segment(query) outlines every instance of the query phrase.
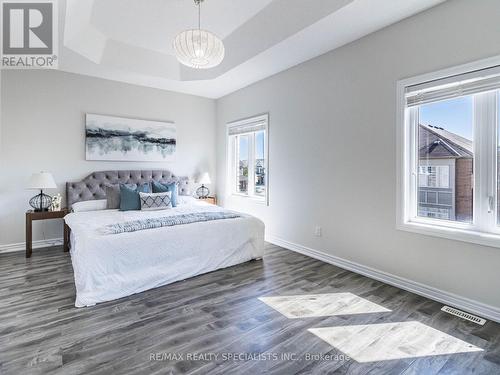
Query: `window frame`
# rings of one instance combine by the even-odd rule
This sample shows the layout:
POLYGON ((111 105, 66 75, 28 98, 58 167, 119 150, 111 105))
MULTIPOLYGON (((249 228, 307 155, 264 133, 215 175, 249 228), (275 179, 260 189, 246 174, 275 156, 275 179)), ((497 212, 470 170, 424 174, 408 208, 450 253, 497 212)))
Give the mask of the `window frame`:
POLYGON ((231 122, 227 123, 226 128, 226 178, 227 182, 226 187, 227 196, 250 201, 262 204, 269 205, 269 113, 263 114, 231 122), (249 159, 248 174, 247 194, 238 192, 236 187, 237 181, 237 170, 236 165, 239 154, 237 151, 238 146, 234 139, 239 135, 246 135, 244 134, 252 135, 249 137, 248 148, 249 159), (255 194, 255 141, 256 133, 260 131, 264 131, 264 165, 266 176, 266 190, 264 196, 255 194), (230 135, 228 131, 232 128, 244 127, 250 124, 264 122, 264 129, 251 131, 235 135, 230 135))
POLYGON ((473 223, 464 223, 416 216, 418 197, 418 181, 415 182, 415 171, 418 180, 418 158, 414 144, 417 139, 418 123, 418 106, 407 108, 405 94, 407 87, 435 81, 494 67, 500 66, 500 56, 486 59, 397 81, 396 153, 397 157, 396 196, 396 229, 406 231, 495 247, 500 247, 500 223, 497 224, 497 200, 500 199, 497 189, 497 155, 498 129, 499 125, 498 116, 499 108, 498 91, 482 93, 474 95, 473 106, 473 126, 474 170, 473 223), (490 196, 495 197, 492 206, 489 201, 490 196), (488 208, 494 206, 491 213, 488 208))

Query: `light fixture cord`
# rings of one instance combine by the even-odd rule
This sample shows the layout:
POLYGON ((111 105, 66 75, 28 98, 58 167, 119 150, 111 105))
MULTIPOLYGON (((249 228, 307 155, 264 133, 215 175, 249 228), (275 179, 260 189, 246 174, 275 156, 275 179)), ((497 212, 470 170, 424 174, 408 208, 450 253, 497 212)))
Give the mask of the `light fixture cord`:
POLYGON ((201 30, 201 0, 198 4, 198 29, 201 30))

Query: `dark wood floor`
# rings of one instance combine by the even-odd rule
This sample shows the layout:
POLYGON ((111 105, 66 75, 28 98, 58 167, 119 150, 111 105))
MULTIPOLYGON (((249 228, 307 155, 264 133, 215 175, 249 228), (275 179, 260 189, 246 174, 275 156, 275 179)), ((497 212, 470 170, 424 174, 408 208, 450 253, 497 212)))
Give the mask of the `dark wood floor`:
POLYGON ((0 254, 0 374, 54 373, 63 374, 174 374, 180 373, 212 374, 299 374, 347 373, 352 374, 500 374, 500 324, 489 322, 483 327, 440 312, 441 304, 316 260, 269 245, 263 261, 254 261, 97 306, 78 309, 74 307, 74 286, 70 256, 58 248, 35 250, 31 259, 25 259, 23 253, 0 254), (335 359, 341 352, 307 330, 316 327, 334 327, 416 321, 483 349, 478 352, 406 358, 361 363, 353 359, 335 359), (289 319, 257 298, 263 296, 280 296, 344 292, 352 293, 391 311, 289 319), (241 358, 227 359, 231 353, 243 353, 241 358), (334 359, 321 359, 319 355, 331 355, 334 359), (204 354, 205 358, 193 358, 194 353, 204 354), (285 360, 280 356, 284 353, 294 360, 285 360), (316 358, 305 358, 312 353, 316 358))

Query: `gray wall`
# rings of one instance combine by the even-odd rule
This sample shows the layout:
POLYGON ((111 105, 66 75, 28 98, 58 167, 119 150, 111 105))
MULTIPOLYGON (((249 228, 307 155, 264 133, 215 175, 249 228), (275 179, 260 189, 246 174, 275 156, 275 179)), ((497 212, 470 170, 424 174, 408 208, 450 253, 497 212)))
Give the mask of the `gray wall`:
MULTIPOLYGON (((179 175, 192 175, 200 171, 209 171, 215 182, 215 104, 213 100, 56 71, 11 70, 2 72, 1 93, 0 170, 0 250, 3 245, 24 242, 24 212, 29 208, 28 201, 36 192, 24 189, 31 173, 43 170, 51 171, 62 193, 66 181, 79 180, 92 171, 112 169, 168 169, 179 175), (174 121, 177 126, 178 143, 176 161, 167 163, 123 162, 107 162, 85 161, 84 117, 86 112, 144 119, 174 121)), ((62 236, 60 221, 34 223, 34 240, 57 238, 62 236)), ((52 194, 58 191, 51 190, 46 192, 52 194)))
POLYGON ((500 307, 500 249, 396 231, 396 80, 500 54, 500 29, 499 24, 500 4, 499 0, 453 0, 336 50, 222 98, 217 103, 217 152, 218 192, 227 207, 244 210, 265 219, 267 234, 459 295, 500 307), (265 112, 270 113, 270 207, 225 197, 226 156, 225 151, 225 123, 265 112), (319 238, 312 235, 316 224, 323 226, 323 236, 319 238))

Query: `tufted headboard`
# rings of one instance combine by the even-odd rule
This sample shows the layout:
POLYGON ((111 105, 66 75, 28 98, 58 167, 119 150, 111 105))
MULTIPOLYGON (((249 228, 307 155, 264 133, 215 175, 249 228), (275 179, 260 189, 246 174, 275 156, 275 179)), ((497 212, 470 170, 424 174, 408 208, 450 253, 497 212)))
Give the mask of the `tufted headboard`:
POLYGON ((106 199, 105 186, 111 184, 126 183, 137 184, 149 182, 153 180, 164 183, 179 182, 179 194, 184 195, 189 195, 189 177, 177 177, 169 171, 163 170, 119 170, 117 171, 106 171, 94 172, 79 182, 66 182, 67 205, 69 209, 76 202, 100 199, 106 199))

